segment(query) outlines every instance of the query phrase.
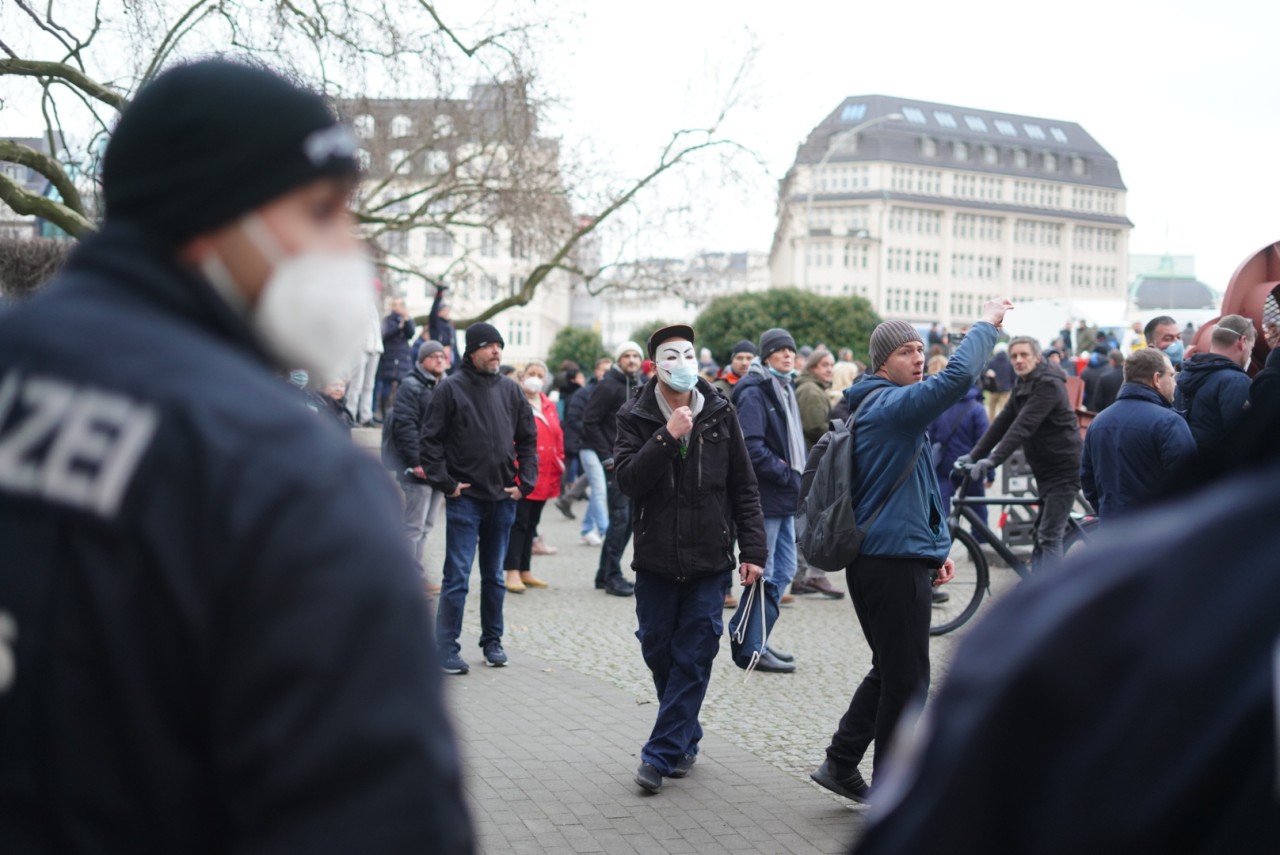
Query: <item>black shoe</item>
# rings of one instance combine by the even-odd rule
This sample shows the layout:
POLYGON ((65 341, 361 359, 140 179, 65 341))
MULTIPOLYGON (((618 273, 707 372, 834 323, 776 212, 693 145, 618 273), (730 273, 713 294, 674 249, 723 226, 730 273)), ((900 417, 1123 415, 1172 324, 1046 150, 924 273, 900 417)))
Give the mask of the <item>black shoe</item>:
POLYGON ((595 590, 605 590, 607 586, 605 582, 597 579, 594 584, 595 590))
POLYGON ((492 641, 484 646, 484 656, 487 664, 492 667, 502 667, 507 664, 508 658, 499 641, 492 641))
POLYGON ((696 755, 692 754, 683 754, 676 763, 672 772, 669 777, 677 779, 686 777, 696 762, 696 755))
POLYGON ((566 517, 571 520, 576 519, 576 517, 572 510, 570 497, 563 495, 556 499, 555 504, 558 510, 566 517))
POLYGON ((791 583, 790 590, 791 594, 796 595, 815 594, 819 592, 812 584, 809 580, 795 580, 791 583))
POLYGON ((811 779, 824 788, 836 794, 859 803, 865 804, 869 802, 869 787, 856 769, 849 777, 837 778, 830 766, 830 761, 824 761, 818 769, 810 775, 811 779))
POLYGON ((950 599, 950 594, 936 588, 931 592, 931 600, 934 605, 947 603, 950 599))
POLYGON ((660 791, 663 785, 662 776, 655 767, 648 763, 642 763, 637 770, 635 777, 635 782, 642 788, 651 793, 656 793, 660 791))
POLYGON ((787 663, 794 662, 794 654, 788 652, 784 652, 767 645, 766 649, 771 655, 782 662, 787 663))
POLYGON ((621 597, 631 597, 634 593, 634 585, 624 579, 616 579, 605 583, 604 591, 608 594, 621 597))
POLYGON ((767 647, 760 657, 756 666, 756 670, 764 672, 777 673, 790 673, 796 671, 796 665, 792 662, 785 662, 773 655, 767 647))

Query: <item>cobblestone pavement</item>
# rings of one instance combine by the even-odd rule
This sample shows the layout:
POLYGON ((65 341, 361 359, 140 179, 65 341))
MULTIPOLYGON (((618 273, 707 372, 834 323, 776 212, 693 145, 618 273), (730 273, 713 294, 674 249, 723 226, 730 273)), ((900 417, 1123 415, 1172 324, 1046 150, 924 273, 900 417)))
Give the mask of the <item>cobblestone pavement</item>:
MULTIPOLYGON (((653 688, 635 637, 634 599, 609 596, 592 586, 600 548, 579 545, 580 520, 568 521, 551 505, 544 514, 540 534, 559 554, 534 557, 534 572, 551 586, 505 597, 505 646, 512 662, 507 669, 485 669, 475 640, 479 633, 477 597, 468 597, 463 655, 474 666, 470 675, 446 680, 464 741, 478 826, 486 851, 571 851, 575 839, 565 838, 565 849, 544 842, 565 833, 555 822, 574 812, 574 802, 560 803, 559 816, 547 815, 542 843, 502 805, 512 797, 524 805, 528 785, 543 787, 518 765, 527 749, 517 748, 514 757, 492 743, 493 729, 520 739, 523 721, 535 722, 536 740, 556 743, 551 756, 582 763, 592 771, 586 779, 560 780, 554 764, 534 763, 560 787, 576 787, 580 798, 607 792, 606 807, 622 817, 591 816, 602 828, 578 841, 587 846, 612 841, 604 851, 650 851, 641 838, 620 833, 634 819, 647 829, 649 809, 631 779, 655 712, 653 688), (508 787, 502 795, 488 780, 495 769, 508 787), (528 679, 539 673, 554 686, 528 679), (555 726, 560 717, 568 730, 555 726)), ((812 784, 807 776, 823 759, 825 747, 871 659, 848 598, 833 600, 808 595, 782 610, 770 644, 795 654, 798 668, 792 675, 756 673, 747 680, 730 658, 725 634, 701 718, 707 736, 698 794, 689 802, 690 780, 667 783, 668 789, 679 788, 681 808, 723 818, 745 809, 734 799, 755 799, 756 807, 776 805, 777 793, 786 793, 787 812, 766 814, 772 832, 759 851, 842 851, 862 823, 862 811, 812 784), (753 790, 735 779, 743 770, 768 785, 753 790), (797 817, 803 817, 801 845, 791 838, 797 817)), ((936 687, 963 632, 932 641, 933 683, 936 687)), ((744 845, 714 832, 740 823, 717 818, 691 838, 740 851, 744 845)), ((439 574, 443 528, 430 535, 427 552, 433 574, 439 574)), ((1011 571, 992 568, 997 593, 1014 579, 1011 571)), ((655 851, 685 851, 666 838, 655 851)), ((833 574, 831 581, 843 589, 844 578, 833 574)), ((870 754, 862 770, 870 777, 870 754)), ((533 758, 546 758, 546 745, 533 758)))

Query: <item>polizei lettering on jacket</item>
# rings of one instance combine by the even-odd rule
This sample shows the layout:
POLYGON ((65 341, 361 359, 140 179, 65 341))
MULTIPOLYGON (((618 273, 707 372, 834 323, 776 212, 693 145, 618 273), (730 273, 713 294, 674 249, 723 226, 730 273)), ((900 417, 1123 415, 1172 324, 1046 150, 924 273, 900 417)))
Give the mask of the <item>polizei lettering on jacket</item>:
POLYGON ((24 376, 15 369, 0 379, 0 491, 61 504, 109 518, 115 513, 142 456, 153 437, 159 419, 155 408, 117 394, 41 376, 24 376))

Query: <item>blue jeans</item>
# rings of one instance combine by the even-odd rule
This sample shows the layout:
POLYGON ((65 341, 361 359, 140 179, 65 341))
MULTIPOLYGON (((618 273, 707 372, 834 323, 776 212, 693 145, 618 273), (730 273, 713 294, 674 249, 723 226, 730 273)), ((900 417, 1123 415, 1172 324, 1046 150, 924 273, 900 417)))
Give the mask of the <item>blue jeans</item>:
POLYGON ((475 499, 463 495, 456 498, 446 498, 446 538, 442 588, 439 599, 436 627, 437 648, 442 656, 460 653, 459 639, 472 565, 478 550, 481 587, 480 613, 482 629, 480 639, 481 649, 489 642, 500 640, 503 634, 503 607, 505 588, 502 565, 516 511, 516 501, 505 499, 491 501, 475 499))
POLYGON ((584 448, 579 451, 578 457, 588 479, 589 493, 587 510, 584 516, 581 533, 584 536, 594 529, 602 536, 607 532, 609 524, 607 497, 606 475, 597 453, 590 449, 584 448))
POLYGON ((698 717, 708 687, 713 660, 719 651, 719 640, 723 630, 723 601, 730 587, 731 573, 724 573, 681 582, 655 574, 638 572, 636 576, 635 593, 638 627, 636 635, 641 644, 642 656, 652 675, 659 702, 658 714, 649 739, 641 751, 641 760, 652 765, 664 776, 669 775, 683 754, 697 754, 702 732, 698 717))
POLYGON ((768 556, 763 569, 763 577, 768 585, 773 586, 779 597, 787 591, 797 571, 797 555, 794 516, 768 516, 764 518, 768 550, 768 556))

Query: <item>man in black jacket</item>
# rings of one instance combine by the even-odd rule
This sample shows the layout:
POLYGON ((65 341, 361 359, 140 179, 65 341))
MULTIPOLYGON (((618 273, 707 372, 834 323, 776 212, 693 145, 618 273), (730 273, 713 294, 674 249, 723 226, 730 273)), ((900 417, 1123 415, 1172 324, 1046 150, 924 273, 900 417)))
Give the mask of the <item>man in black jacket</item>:
POLYGON ((614 448, 617 412, 639 387, 638 372, 643 358, 640 347, 633 342, 624 342, 615 352, 615 363, 605 374, 587 402, 583 417, 582 456, 595 455, 605 472, 609 517, 594 586, 616 596, 632 596, 634 586, 623 577, 620 559, 632 534, 632 519, 631 504, 626 494, 618 486, 614 469, 614 448))
POLYGON ((614 458, 617 483, 636 504, 636 539, 633 561, 638 629, 643 658, 652 673, 659 700, 658 718, 643 750, 635 782, 652 793, 661 789, 663 777, 684 778, 695 762, 702 731, 697 719, 722 631, 722 606, 735 566, 744 585, 751 585, 762 575, 767 549, 757 482, 737 418, 729 402, 699 375, 691 328, 680 324, 656 331, 647 343, 657 373, 618 415, 614 458), (732 532, 735 526, 741 561, 734 561, 732 532))
POLYGON ((429 594, 438 593, 440 587, 431 583, 423 559, 426 540, 434 525, 445 495, 428 483, 421 456, 422 433, 433 392, 448 367, 448 352, 439 341, 429 340, 419 348, 418 363, 410 374, 403 380, 397 393, 391 416, 386 420, 383 430, 383 443, 404 496, 404 522, 406 535, 423 575, 423 582, 429 594))
POLYGON ((274 370, 302 365, 319 377, 334 377, 363 344, 363 322, 374 274, 355 239, 348 201, 358 179, 357 141, 316 96, 260 68, 213 60, 173 68, 140 89, 117 124, 101 164, 105 221, 75 252, 56 282, 0 320, 0 852, 345 853, 356 847, 378 852, 472 851, 456 753, 431 652, 430 623, 413 559, 400 533, 398 500, 379 466, 302 406, 274 370))
POLYGON ((1102 375, 1098 379, 1095 391, 1089 402, 1089 407, 1096 413, 1100 413, 1112 404, 1116 399, 1123 382, 1125 355, 1120 349, 1112 349, 1108 355, 1108 364, 1102 375))
POLYGON ((973 466, 970 477, 976 481, 1001 464, 1021 445, 1035 478, 1042 507, 1037 530, 1037 556, 1060 556, 1070 511, 1080 488, 1079 471, 1082 443, 1077 418, 1069 403, 1062 373, 1044 362, 1037 340, 1021 335, 1011 340, 1008 354, 1018 377, 1008 403, 975 447, 959 461, 973 466))
POLYGON ((428 483, 446 495, 446 551, 435 635, 442 666, 448 674, 467 674, 470 666, 461 658, 459 642, 471 568, 478 551, 481 588, 480 611, 482 630, 479 641, 487 664, 498 668, 508 663, 502 644, 505 585, 502 567, 517 500, 532 493, 538 477, 537 432, 532 412, 519 386, 499 374, 504 341, 496 328, 486 322, 467 327, 461 368, 437 385, 422 430, 420 453, 428 483))

